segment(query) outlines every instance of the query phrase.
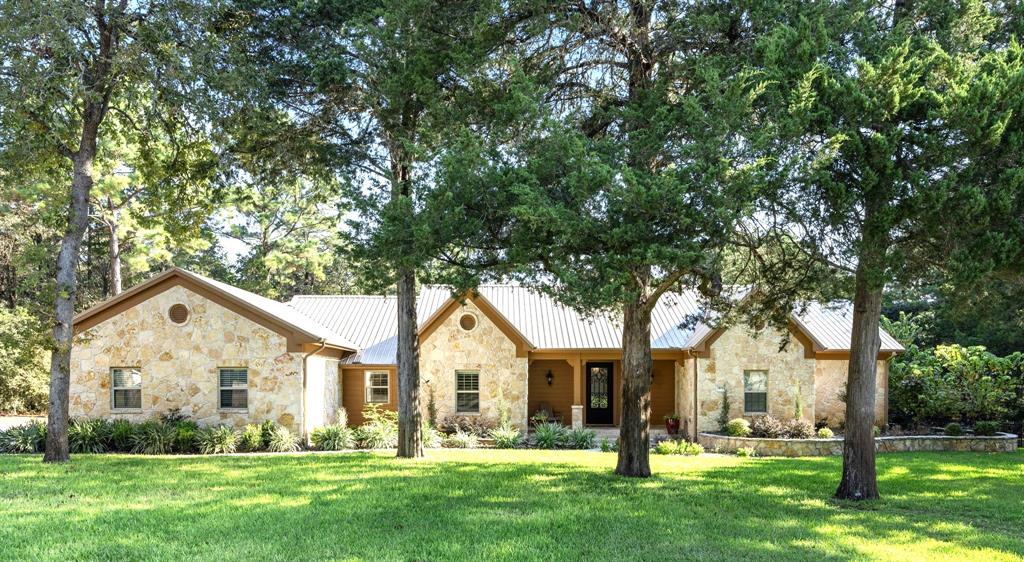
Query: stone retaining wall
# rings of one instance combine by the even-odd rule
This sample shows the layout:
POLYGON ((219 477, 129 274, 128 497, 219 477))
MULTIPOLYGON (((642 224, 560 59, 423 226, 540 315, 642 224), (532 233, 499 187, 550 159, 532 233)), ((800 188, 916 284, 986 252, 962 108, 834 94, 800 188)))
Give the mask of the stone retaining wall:
MULTIPOLYGON (((742 447, 753 447, 760 456, 780 456, 791 457, 814 456, 837 456, 842 454, 843 446, 843 438, 819 439, 789 439, 743 438, 710 433, 700 433, 698 440, 708 451, 733 452, 742 447)), ((1017 436, 1013 434, 1000 433, 991 437, 969 436, 953 437, 940 435, 879 437, 875 439, 876 451, 881 453, 919 451, 1015 452, 1017 448, 1017 436)))

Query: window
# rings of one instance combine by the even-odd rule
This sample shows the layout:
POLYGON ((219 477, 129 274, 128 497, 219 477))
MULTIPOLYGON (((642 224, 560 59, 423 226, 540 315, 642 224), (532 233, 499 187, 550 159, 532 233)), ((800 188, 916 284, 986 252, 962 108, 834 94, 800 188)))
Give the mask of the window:
POLYGON ((112 401, 114 409, 141 409, 141 391, 142 387, 141 372, 139 368, 111 368, 112 390, 112 401))
POLYGON ((747 413, 767 413, 767 371, 759 370, 761 371, 744 371, 744 411, 747 413))
POLYGON ((372 403, 385 404, 389 402, 389 373, 385 371, 372 371, 366 373, 366 387, 365 403, 372 403))
POLYGON ((220 368, 219 373, 220 409, 246 409, 248 405, 248 374, 246 368, 220 368))
POLYGON ((459 324, 461 329, 466 332, 472 331, 477 325, 477 318, 474 314, 466 312, 462 315, 459 320, 459 324))
POLYGON ((475 372, 456 371, 456 413, 479 413, 479 373, 475 372))

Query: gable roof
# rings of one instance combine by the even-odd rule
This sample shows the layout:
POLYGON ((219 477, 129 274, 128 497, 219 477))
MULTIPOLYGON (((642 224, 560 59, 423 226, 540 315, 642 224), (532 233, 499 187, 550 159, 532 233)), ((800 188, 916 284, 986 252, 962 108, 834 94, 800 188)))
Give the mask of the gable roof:
MULTIPOLYGON (((585 316, 548 296, 518 285, 492 284, 477 288, 478 298, 498 312, 532 348, 549 350, 574 349, 621 349, 622 319, 600 314, 585 316)), ((288 305, 356 343, 361 350, 343 362, 381 365, 394 364, 397 345, 397 305, 394 296, 295 296, 288 305)), ((652 312, 652 350, 692 350, 716 331, 706 324, 692 321, 701 308, 696 291, 664 294, 652 312)), ((794 316, 795 323, 809 336, 817 351, 848 351, 852 321, 839 310, 813 305, 806 312, 794 316)), ((439 286, 423 286, 417 300, 417 315, 421 330, 451 302, 451 289, 439 286)), ((882 351, 900 351, 904 348, 882 329, 882 351)))
POLYGON ((77 315, 74 320, 74 332, 79 333, 135 305, 175 286, 184 286, 287 337, 297 343, 320 343, 347 351, 354 351, 358 348, 354 343, 307 317, 293 307, 218 281, 178 268, 172 268, 77 315))

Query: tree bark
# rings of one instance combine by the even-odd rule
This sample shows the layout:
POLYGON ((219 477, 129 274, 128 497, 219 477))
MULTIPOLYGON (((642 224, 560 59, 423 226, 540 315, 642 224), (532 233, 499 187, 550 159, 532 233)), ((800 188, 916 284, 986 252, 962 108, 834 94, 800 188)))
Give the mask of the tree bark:
POLYGON ((838 499, 863 500, 879 498, 876 477, 874 436, 875 403, 877 360, 880 344, 879 328, 884 284, 876 280, 884 258, 885 244, 866 237, 855 274, 856 285, 852 323, 851 351, 848 373, 842 479, 835 495, 838 499))
POLYGON ((53 329, 54 347, 51 358, 48 420, 44 462, 66 462, 69 458, 68 424, 70 370, 70 360, 73 332, 73 322, 77 293, 77 269, 81 245, 89 218, 89 194, 93 185, 92 169, 95 140, 92 145, 83 147, 73 159, 73 174, 67 231, 62 240, 57 262, 55 312, 55 324, 53 329))
POLYGON ((634 477, 649 477, 651 473, 649 461, 650 437, 650 393, 652 378, 652 359, 650 338, 651 312, 642 302, 629 302, 624 309, 622 371, 622 395, 619 448, 616 474, 634 477))
POLYGON ((419 356, 416 307, 415 271, 411 269, 403 269, 399 271, 397 287, 398 327, 398 345, 397 349, 399 413, 398 457, 414 458, 423 456, 421 416, 419 409, 420 380, 419 373, 419 356))
POLYGON ((109 238, 108 248, 109 254, 110 296, 114 296, 119 295, 122 291, 122 281, 119 230, 119 211, 108 198, 108 208, 110 215, 108 220, 109 238))

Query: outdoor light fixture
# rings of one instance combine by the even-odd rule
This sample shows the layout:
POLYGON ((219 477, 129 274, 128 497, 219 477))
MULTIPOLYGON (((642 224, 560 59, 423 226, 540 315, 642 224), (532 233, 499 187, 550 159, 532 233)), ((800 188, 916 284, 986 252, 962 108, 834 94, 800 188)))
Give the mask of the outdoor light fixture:
POLYGON ((547 385, 551 386, 553 382, 553 374, 551 370, 549 370, 546 375, 547 385))

